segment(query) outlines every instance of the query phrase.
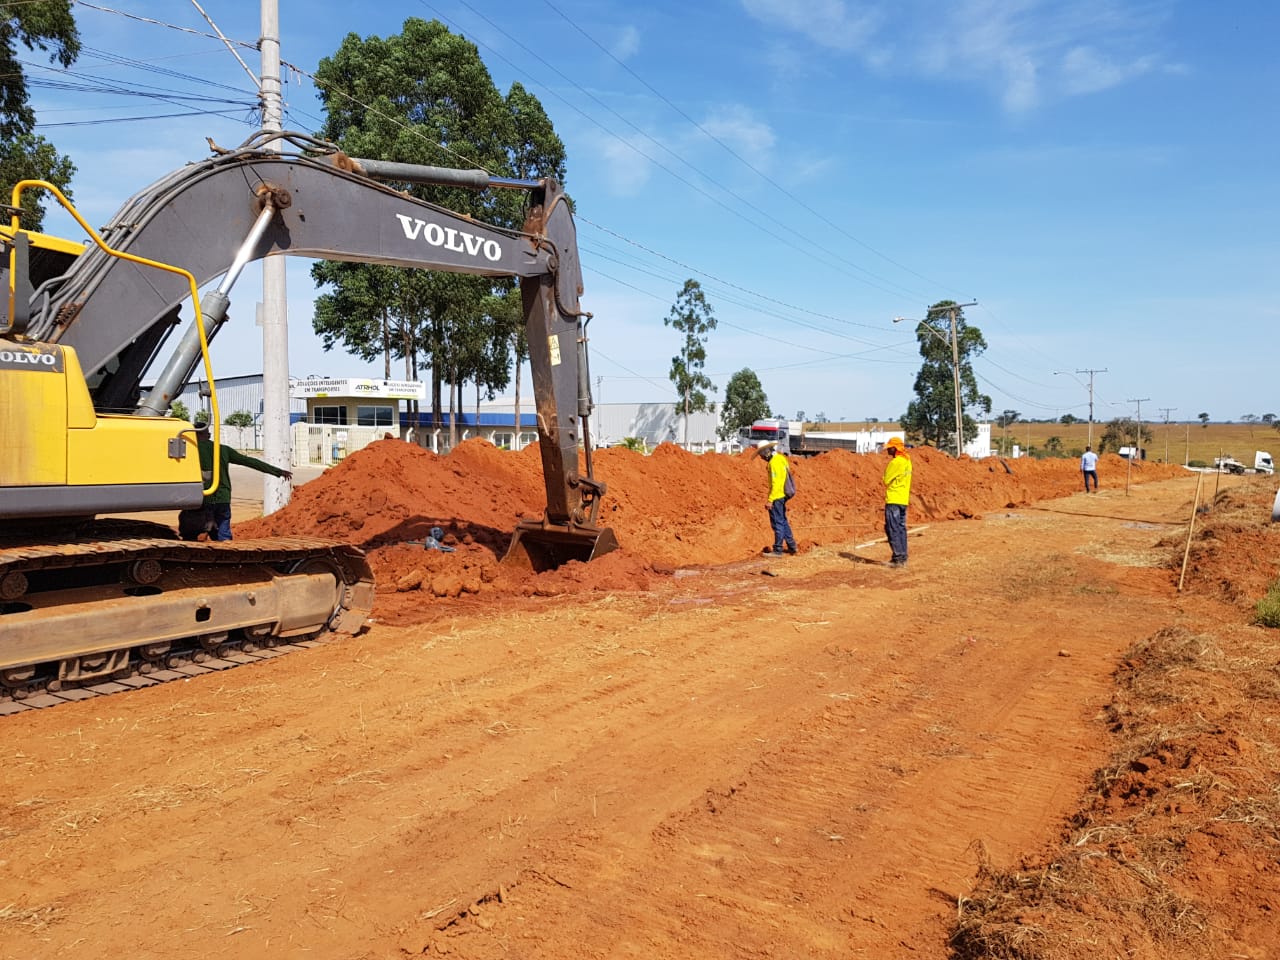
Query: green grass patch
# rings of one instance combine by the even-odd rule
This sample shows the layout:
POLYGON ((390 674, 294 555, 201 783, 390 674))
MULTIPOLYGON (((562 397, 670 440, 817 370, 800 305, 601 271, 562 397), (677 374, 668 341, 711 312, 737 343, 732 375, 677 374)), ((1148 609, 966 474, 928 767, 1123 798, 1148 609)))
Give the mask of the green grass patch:
POLYGON ((1257 602, 1255 609, 1255 622, 1260 625, 1271 628, 1280 628, 1280 580, 1272 583, 1266 594, 1257 602))

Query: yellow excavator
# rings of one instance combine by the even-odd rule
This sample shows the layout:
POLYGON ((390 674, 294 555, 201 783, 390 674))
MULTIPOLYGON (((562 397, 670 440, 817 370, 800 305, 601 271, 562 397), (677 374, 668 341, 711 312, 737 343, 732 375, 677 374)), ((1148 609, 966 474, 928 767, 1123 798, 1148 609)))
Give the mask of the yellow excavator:
POLYGON ((7 315, 0 326, 0 715, 123 690, 278 653, 281 647, 362 629, 373 606, 374 578, 360 549, 340 542, 296 538, 203 542, 179 541, 172 527, 118 516, 199 507, 205 491, 191 424, 165 415, 200 366, 212 384, 208 345, 227 321, 230 291, 246 264, 270 255, 356 261, 520 279, 547 498, 544 515, 519 523, 505 559, 541 570, 602 555, 618 546, 612 531, 597 524, 604 484, 594 480, 588 426, 591 404, 580 269, 573 218, 560 185, 552 179, 512 180, 473 171, 357 159, 303 134, 261 132, 236 149, 178 169, 132 197, 103 229, 95 232, 52 184, 27 180, 14 187, 8 228, 0 226, 0 256, 7 294, 7 315), (418 199, 391 185, 413 183, 527 192, 527 218, 522 230, 502 229, 418 199), (91 242, 82 244, 21 229, 18 206, 26 190, 48 190, 81 225, 91 242))

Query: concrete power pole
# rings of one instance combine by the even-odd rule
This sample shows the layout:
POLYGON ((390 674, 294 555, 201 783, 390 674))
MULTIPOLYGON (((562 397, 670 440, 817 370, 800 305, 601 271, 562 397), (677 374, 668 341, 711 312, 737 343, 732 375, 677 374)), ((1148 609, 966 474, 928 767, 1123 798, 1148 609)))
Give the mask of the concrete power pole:
POLYGON ((1108 372, 1105 368, 1098 370, 1091 369, 1087 370, 1076 370, 1077 374, 1087 373, 1089 376, 1089 404, 1088 427, 1088 438, 1087 443, 1091 448, 1092 444, 1092 430, 1094 419, 1094 375, 1098 373, 1104 373, 1108 372))
POLYGON ((1169 423, 1170 421, 1169 414, 1178 408, 1159 408, 1164 415, 1164 423, 1166 427, 1165 433, 1166 437, 1164 462, 1169 463, 1169 451, 1168 447, 1169 441, 1169 423))
POLYGON ((1137 435, 1135 442, 1135 452, 1140 451, 1142 439, 1141 438, 1142 423, 1141 412, 1141 403, 1149 401, 1150 398, 1131 398, 1127 401, 1136 403, 1137 435))
MULTIPOLYGON (((263 302, 261 306, 261 321, 263 329, 263 371, 264 381, 263 438, 264 460, 286 469, 292 469, 292 453, 289 410, 289 382, 286 273, 284 256, 263 258, 263 302)), ((278 0, 261 0, 261 75, 259 83, 263 131, 274 132, 282 131, 282 95, 281 90, 278 0)), ((263 513, 267 516, 289 503, 291 492, 290 482, 264 474, 263 513)), ((271 140, 266 148, 280 153, 283 147, 279 140, 271 140)))
MULTIPOLYGON (((953 365, 953 387, 955 395, 956 439, 956 456, 957 460, 963 455, 963 403, 961 395, 961 389, 956 316, 957 306, 953 305, 948 309, 950 326, 950 342, 953 365)), ((975 304, 964 304, 967 306, 975 304)))
POLYGON ((1131 398, 1127 401, 1137 404, 1136 411, 1137 426, 1136 431, 1136 440, 1134 446, 1130 452, 1130 456, 1126 458, 1127 463, 1126 480, 1126 496, 1128 493, 1129 477, 1131 472, 1133 460, 1141 454, 1142 447, 1141 446, 1142 441, 1141 434, 1142 429, 1141 408, 1141 403, 1150 400, 1150 398, 1131 398))

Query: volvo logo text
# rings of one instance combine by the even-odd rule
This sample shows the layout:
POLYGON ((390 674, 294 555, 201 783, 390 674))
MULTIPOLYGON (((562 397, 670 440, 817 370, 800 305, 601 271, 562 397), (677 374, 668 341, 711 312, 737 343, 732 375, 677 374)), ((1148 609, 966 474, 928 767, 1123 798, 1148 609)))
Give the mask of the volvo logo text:
POLYGON ((56 367, 58 363, 58 357, 53 353, 43 353, 2 350, 0 354, 0 363, 8 364, 16 366, 21 365, 34 365, 50 367, 56 367))
POLYGON ((394 214, 400 222, 407 239, 415 240, 420 237, 428 244, 474 257, 481 254, 491 262, 500 261, 502 254, 501 246, 496 240, 480 237, 452 227, 443 227, 436 223, 424 221, 401 214, 394 214))

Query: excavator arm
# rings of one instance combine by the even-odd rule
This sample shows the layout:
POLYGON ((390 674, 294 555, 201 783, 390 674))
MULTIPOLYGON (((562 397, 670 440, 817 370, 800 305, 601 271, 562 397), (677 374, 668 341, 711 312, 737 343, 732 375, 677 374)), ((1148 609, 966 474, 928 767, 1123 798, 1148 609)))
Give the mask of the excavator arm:
MULTIPOLYGON (((524 556, 539 570, 572 559, 589 559, 617 546, 611 531, 596 526, 603 485, 593 479, 588 419, 591 411, 581 276, 573 217, 560 185, 553 179, 530 181, 490 177, 488 173, 352 159, 328 145, 297 134, 279 135, 299 149, 288 154, 266 151, 261 133, 239 148, 177 170, 132 197, 100 233, 106 247, 143 259, 179 265, 203 287, 222 277, 219 287, 201 298, 208 339, 226 322, 229 289, 247 262, 277 255, 371 263, 520 279, 548 506, 542 520, 522 522, 507 556, 524 556), (529 215, 521 231, 496 227, 408 195, 375 178, 483 189, 520 189, 530 194, 529 215), (579 447, 585 451, 586 475, 579 470, 579 447)), ((202 353, 194 323, 169 347, 190 288, 179 278, 90 247, 57 276, 7 277, 15 305, 4 335, 16 341, 74 347, 96 409, 162 416, 191 378, 202 353), (144 374, 156 381, 147 396, 140 396, 144 374)))

